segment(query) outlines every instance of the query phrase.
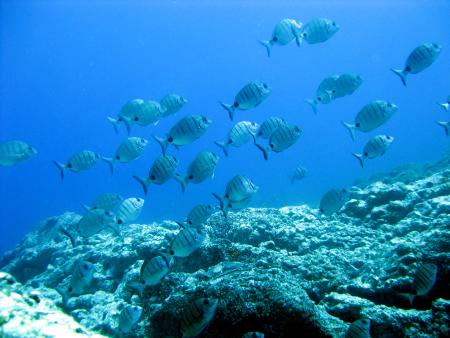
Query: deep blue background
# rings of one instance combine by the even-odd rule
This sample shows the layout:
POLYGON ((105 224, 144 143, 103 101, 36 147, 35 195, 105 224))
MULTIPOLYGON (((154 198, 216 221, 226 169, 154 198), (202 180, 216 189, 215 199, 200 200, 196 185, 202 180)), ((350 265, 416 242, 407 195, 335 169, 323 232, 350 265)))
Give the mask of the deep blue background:
POLYGON ((216 203, 209 192, 223 192, 227 180, 237 173, 250 176, 260 188, 252 206, 276 206, 306 202, 316 205, 323 193, 331 187, 348 186, 355 180, 409 162, 436 160, 448 149, 449 139, 433 121, 450 117, 435 104, 448 96, 450 87, 450 5, 448 1, 375 1, 328 1, 246 1, 244 6, 235 0, 217 6, 198 1, 97 2, 79 1, 2 1, 0 16, 0 143, 14 138, 24 140, 39 149, 39 155, 15 167, 0 168, 0 252, 10 248, 26 234, 38 220, 70 210, 81 212, 80 203, 90 203, 99 192, 116 191, 126 197, 143 195, 141 187, 131 178, 132 174, 146 175, 152 162, 160 153, 159 147, 152 139, 142 158, 128 165, 119 165, 114 175, 110 174, 106 164, 100 163, 92 170, 78 174, 68 173, 63 183, 52 160, 65 161, 76 150, 91 149, 109 157, 126 134, 116 135, 105 116, 115 116, 124 102, 133 98, 158 99, 168 93, 179 93, 190 101, 177 116, 168 118, 155 127, 135 127, 132 133, 150 139, 152 134, 162 135, 182 116, 192 113, 205 114, 215 122, 204 137, 179 151, 170 149, 181 161, 180 172, 184 171, 191 159, 202 149, 213 149, 221 157, 215 178, 200 185, 190 185, 184 197, 175 181, 151 187, 140 222, 183 217, 195 203, 216 203), (226 159, 212 141, 223 139, 232 124, 217 101, 232 102, 235 94, 246 83, 257 78, 267 82, 274 88, 271 96, 258 108, 236 114, 236 120, 250 120, 258 122, 271 115, 279 115, 303 128, 304 134, 296 145, 284 153, 274 155, 266 162, 259 151, 250 144, 239 149, 231 149, 231 156, 226 159), (286 16, 305 22, 315 17, 330 17, 342 28, 332 39, 323 44, 279 47, 275 45, 271 59, 256 41, 270 38, 273 25, 286 16), (386 99, 397 103, 400 109, 388 123, 370 134, 358 134, 357 141, 352 141, 340 121, 351 120, 364 104, 375 99, 386 99), (319 115, 315 117, 304 99, 313 96, 320 81, 327 75, 354 72, 362 75, 364 83, 355 94, 319 108, 319 115), (407 89, 388 69, 402 66, 410 51, 422 42, 438 42, 445 46, 438 61, 421 74, 409 77, 407 89), (368 139, 379 133, 391 134, 397 139, 384 157, 368 162, 363 170, 350 153, 360 150, 368 139), (290 185, 288 177, 299 163, 308 168, 310 177, 295 185, 290 185))

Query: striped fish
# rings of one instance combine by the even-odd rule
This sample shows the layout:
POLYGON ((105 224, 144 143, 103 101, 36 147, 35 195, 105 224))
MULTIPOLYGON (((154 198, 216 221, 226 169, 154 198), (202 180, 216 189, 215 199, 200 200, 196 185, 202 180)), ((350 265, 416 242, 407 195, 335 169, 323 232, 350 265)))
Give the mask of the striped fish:
POLYGON ((180 183, 183 193, 184 193, 187 185, 189 183, 199 184, 209 178, 213 178, 217 164, 220 158, 215 154, 209 151, 201 151, 190 164, 187 170, 187 172, 184 176, 177 174, 173 178, 180 183))
POLYGON ((309 104, 313 110, 316 115, 318 110, 317 105, 320 104, 327 104, 331 102, 336 92, 336 88, 339 77, 338 75, 333 75, 323 79, 319 85, 316 91, 316 97, 313 99, 306 99, 305 102, 309 104))
POLYGON ((142 110, 145 103, 144 99, 135 99, 130 101, 129 101, 123 105, 120 111, 117 118, 108 117, 108 121, 112 123, 114 129, 118 134, 118 126, 123 123, 126 127, 129 134, 131 125, 131 124, 138 111, 142 110))
POLYGON ((248 121, 242 121, 237 123, 232 127, 228 133, 227 141, 218 141, 214 143, 221 148, 226 156, 230 155, 229 154, 229 147, 231 146, 235 147, 239 147, 243 145, 252 139, 257 132, 259 125, 256 123, 248 121))
POLYGON ((78 233, 83 237, 88 237, 96 234, 114 222, 114 215, 109 211, 101 209, 91 210, 87 211, 79 221, 77 225, 78 233))
POLYGON ((436 123, 444 128, 445 130, 446 135, 449 136, 450 132, 450 121, 436 121, 436 123))
POLYGON ((148 143, 146 139, 139 137, 129 137, 121 143, 115 153, 114 158, 109 158, 103 157, 103 160, 109 164, 111 172, 113 172, 114 165, 118 162, 123 163, 127 163, 139 157, 143 152, 148 143))
POLYGON ((16 164, 24 161, 28 159, 33 155, 37 154, 37 150, 26 143, 22 141, 16 140, 11 140, 13 141, 8 141, 4 143, 0 144, 0 166, 12 166, 16 164))
POLYGON ((287 149, 296 143, 302 133, 302 129, 295 125, 286 123, 278 128, 270 137, 268 147, 264 147, 260 145, 255 143, 258 149, 260 149, 263 153, 265 161, 269 159, 268 158, 269 152, 274 152, 278 153, 283 151, 287 149))
POLYGON ((412 286, 415 295, 422 296, 426 295, 433 287, 436 281, 437 273, 437 268, 436 264, 430 263, 422 263, 417 269, 414 278, 412 286))
POLYGON ((335 21, 329 19, 323 18, 316 18, 307 23, 302 27, 299 40, 300 42, 303 40, 307 41, 310 44, 314 44, 324 42, 331 38, 340 28, 335 21))
POLYGON ((188 101, 183 97, 179 95, 175 94, 171 94, 164 96, 160 101, 161 106, 163 107, 165 111, 162 117, 166 117, 177 113, 188 101))
POLYGON ((438 103, 438 105, 442 107, 445 111, 449 111, 450 103, 450 94, 447 98, 446 102, 442 103, 438 103))
POLYGON ((307 174, 307 169, 301 166, 300 166, 296 168, 291 178, 291 183, 293 183, 297 180, 301 180, 305 178, 307 174))
POLYGON ((358 131, 365 132, 369 132, 377 128, 387 122, 395 113, 398 109, 398 106, 392 103, 385 101, 380 100, 376 100, 369 103, 362 108, 358 113, 355 119, 353 124, 343 122, 343 126, 348 129, 353 140, 355 140, 357 130, 358 131))
POLYGON ((377 135, 368 141, 365 146, 362 154, 352 153, 355 157, 360 163, 362 168, 364 165, 364 160, 367 158, 371 159, 376 158, 381 156, 385 153, 392 143, 394 139, 392 136, 381 135, 377 135))
POLYGON ((141 126, 147 126, 151 124, 157 124, 162 117, 164 116, 165 112, 165 108, 161 106, 159 102, 150 100, 144 102, 144 104, 140 106, 142 108, 135 111, 132 119, 131 123, 141 126))
POLYGON ((121 311, 118 318, 118 328, 121 333, 126 333, 130 332, 135 325, 136 325, 140 318, 143 310, 142 307, 135 305, 129 305, 127 304, 121 311))
POLYGON ((93 203, 91 207, 85 206, 83 207, 87 210, 89 210, 102 209, 108 211, 112 211, 119 206, 119 204, 123 201, 123 197, 116 193, 104 193, 96 198, 93 203))
POLYGON ((163 255, 159 255, 150 259, 146 259, 143 263, 140 270, 140 283, 144 286, 150 286, 155 285, 159 283, 163 277, 167 275, 170 269, 173 264, 173 256, 163 255))
POLYGON ((286 18, 277 23, 273 30, 271 40, 261 40, 258 42, 266 48, 268 56, 270 57, 272 47, 275 45, 283 46, 288 44, 295 39, 298 46, 300 44, 299 39, 302 23, 295 20, 286 18))
POLYGON ((69 159, 65 165, 61 163, 56 161, 54 163, 60 171, 61 180, 62 178, 63 180, 65 171, 69 170, 73 172, 78 172, 90 169, 99 161, 101 157, 96 153, 92 151, 88 150, 83 150, 72 155, 69 159))
POLYGON ((263 338, 265 337, 264 333, 258 332, 249 332, 245 333, 242 337, 243 338, 263 338))
POLYGON ((425 43, 415 48, 410 54, 407 59, 404 69, 391 69, 395 74, 399 76, 405 87, 406 85, 407 74, 416 74, 421 72, 430 66, 438 57, 442 49, 442 45, 435 43, 425 43))
POLYGON ((353 94, 360 86, 362 84, 363 80, 361 76, 356 74, 348 73, 340 75, 336 81, 335 86, 335 91, 333 94, 333 99, 342 97, 353 94))
POLYGON ((349 192, 345 189, 331 189, 325 193, 321 199, 319 209, 320 213, 326 215, 324 216, 329 216, 338 211, 342 208, 349 198, 349 192))
POLYGON ((117 212, 117 224, 125 224, 130 223, 134 221, 138 218, 142 211, 144 206, 144 199, 140 198, 136 198, 128 198, 123 201, 120 205, 117 212))
POLYGON ((203 225, 210 217, 214 211, 214 208, 210 205, 203 204, 199 204, 192 208, 187 215, 185 223, 189 226, 195 227, 199 227, 203 225))
POLYGON ((214 316, 218 303, 218 299, 208 298, 199 298, 194 301, 190 302, 184 311, 181 321, 180 326, 183 338, 192 338, 196 337, 205 330, 205 329, 214 316))
POLYGON ((200 247, 206 237, 206 232, 193 228, 185 228, 180 230, 173 240, 170 247, 171 251, 175 257, 187 257, 200 247))
POLYGON ((355 321, 351 324, 350 325, 345 335, 345 338, 369 338, 370 336, 370 320, 366 318, 362 318, 355 321))
POLYGON ((173 145, 177 147, 189 144, 193 142, 202 136, 208 129, 212 122, 207 117, 199 115, 190 115, 179 120, 171 129, 165 138, 162 138, 154 136, 154 139, 160 144, 163 154, 165 154, 166 150, 169 145, 173 145))
POLYGON ((145 178, 134 175, 132 176, 142 185, 145 195, 148 191, 148 186, 151 184, 156 184, 160 185, 166 182, 174 176, 179 162, 174 156, 170 155, 162 155, 156 159, 151 168, 148 177, 145 178))
POLYGON ((282 125, 286 123, 284 119, 279 117, 270 117, 264 121, 260 126, 256 134, 256 138, 258 138, 269 139, 275 130, 282 125))
POLYGON ((89 262, 81 260, 77 260, 75 263, 73 268, 69 287, 68 288, 68 296, 75 295, 80 295, 90 284, 93 278, 95 270, 95 265, 89 262))
POLYGON ((260 81, 252 81, 244 86, 238 93, 236 96, 233 104, 227 104, 220 102, 223 108, 227 110, 230 119, 233 120, 234 114, 236 109, 243 110, 248 110, 254 108, 263 102, 268 96, 271 92, 271 87, 267 84, 260 81))

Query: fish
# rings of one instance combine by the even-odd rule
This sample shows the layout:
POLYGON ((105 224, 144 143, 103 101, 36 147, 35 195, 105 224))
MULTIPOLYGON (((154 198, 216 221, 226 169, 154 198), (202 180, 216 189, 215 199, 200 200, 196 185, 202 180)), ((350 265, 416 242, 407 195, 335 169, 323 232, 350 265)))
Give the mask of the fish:
POLYGON ((324 42, 331 38, 335 33, 339 31, 340 27, 335 21, 325 18, 315 18, 304 25, 301 29, 299 40, 300 44, 304 40, 310 44, 315 44, 324 42))
POLYGON ((186 189, 187 184, 190 183, 198 184, 204 181, 209 178, 213 178, 214 176, 216 167, 219 160, 219 157, 215 154, 209 151, 200 151, 194 159, 190 164, 187 170, 187 172, 185 176, 178 174, 174 175, 175 180, 180 183, 183 194, 186 189))
POLYGON ((166 108, 162 107, 159 102, 151 100, 147 100, 141 105, 141 109, 135 111, 131 123, 141 126, 147 126, 151 124, 157 125, 159 121, 164 115, 166 111, 166 108))
POLYGON ((263 338, 265 337, 264 333, 258 332, 249 332, 245 333, 242 337, 243 338, 263 338))
POLYGON ((358 113, 353 123, 348 123, 342 122, 343 126, 349 130, 351 138, 355 140, 357 130, 358 131, 365 132, 369 132, 377 128, 385 123, 395 114, 398 109, 397 105, 393 103, 381 100, 375 100, 365 105, 358 113))
POLYGON ((190 227, 199 227, 203 225, 210 217, 212 215, 214 211, 214 207, 208 204, 201 204, 194 206, 189 212, 186 218, 185 223, 186 224, 190 227))
POLYGON ((183 315, 181 319, 180 328, 183 338, 192 338, 196 337, 203 332, 210 322, 214 316, 218 305, 218 300, 213 298, 208 298, 204 297, 191 301, 185 309, 183 315))
POLYGON ((148 143, 148 142, 145 138, 137 137, 129 137, 121 143, 116 151, 114 157, 110 158, 103 157, 103 160, 108 163, 110 167, 111 173, 113 173, 114 165, 118 162, 123 163, 127 163, 138 158, 143 152, 148 143))
POLYGON ((135 305, 131 305, 127 304, 121 311, 118 318, 118 328, 121 333, 126 333, 130 332, 135 325, 136 325, 140 318, 143 310, 142 307, 135 305))
POLYGON ((270 152, 274 152, 278 153, 283 151, 295 144, 303 132, 302 129, 297 126, 292 124, 286 123, 278 128, 271 136, 267 147, 262 146, 256 143, 255 144, 263 153, 264 159, 268 161, 268 156, 270 152))
POLYGON ((307 169, 301 166, 300 166, 296 168, 292 176, 291 177, 291 183, 293 183, 297 180, 301 180, 305 178, 307 174, 307 169))
POLYGON ((438 103, 438 105, 442 107, 445 111, 449 111, 450 103, 450 94, 447 98, 446 102, 442 103, 438 103))
POLYGON ((316 91, 316 97, 313 99, 306 99, 305 102, 309 104, 313 110, 314 113, 317 114, 318 110, 317 104, 326 104, 330 103, 333 99, 336 92, 337 82, 339 78, 339 75, 333 75, 323 79, 319 85, 316 91))
POLYGON ((231 146, 235 147, 239 147, 243 145, 252 139, 255 135, 260 126, 256 123, 248 121, 240 121, 233 126, 229 131, 226 141, 216 141, 215 144, 221 148, 226 156, 230 155, 229 154, 229 147, 231 146))
POLYGON ((92 151, 88 150, 83 150, 72 155, 69 159, 66 164, 61 163, 56 161, 53 163, 59 168, 60 172, 61 179, 64 179, 64 174, 67 169, 73 172, 78 172, 90 169, 101 159, 100 155, 92 151))
POLYGON ((168 134, 164 138, 155 136, 152 137, 157 141, 161 148, 163 154, 165 154, 166 150, 169 145, 173 145, 177 147, 189 144, 193 142, 202 136, 208 129, 211 125, 212 121, 205 116, 199 115, 190 115, 183 118, 176 123, 171 129, 168 134))
POLYGON ((133 176, 142 186, 145 194, 149 193, 148 192, 148 186, 151 184, 156 184, 160 185, 168 181, 173 177, 178 166, 179 162, 174 156, 170 155, 160 155, 154 162, 149 172, 149 176, 145 178, 134 175, 133 176))
POLYGON ((145 102, 143 99, 134 99, 125 103, 120 110, 117 118, 107 117, 108 121, 112 124, 116 133, 118 133, 118 126, 123 123, 126 127, 129 134, 130 132, 131 124, 134 118, 138 111, 143 109, 145 102))
POLYGON ((259 105, 268 97, 272 90, 268 84, 261 81, 252 81, 244 86, 236 95, 233 104, 227 104, 220 102, 221 105, 228 113, 230 120, 233 120, 234 116, 235 110, 248 110, 256 107, 259 105))
POLYGON ((175 94, 170 94, 165 96, 160 100, 160 104, 165 110, 163 117, 167 117, 171 115, 175 114, 188 102, 187 99, 182 96, 175 94))
POLYGON ((26 142, 18 140, 8 141, 0 144, 0 166, 12 166, 24 161, 37 154, 37 150, 33 147, 27 144, 26 142))
POLYGON ((439 56, 442 50, 442 45, 435 43, 424 43, 415 48, 409 55, 403 69, 390 69, 393 73, 399 76, 404 86, 406 86, 407 74, 416 74, 421 72, 433 64, 439 56))
POLYGON ((133 198, 128 198, 123 201, 120 205, 117 212, 116 221, 117 224, 126 224, 130 223, 134 221, 138 218, 142 211, 145 203, 144 199, 140 198, 136 198, 132 197, 133 198))
POLYGON ((76 226, 79 234, 83 237, 88 237, 96 234, 101 231, 105 228, 115 223, 115 218, 113 214, 109 211, 101 209, 97 209, 93 210, 90 210, 85 213, 79 221, 76 226))
POLYGON ((433 287, 436 281, 437 273, 438 269, 436 264, 430 263, 422 263, 417 269, 414 278, 412 286, 415 295, 419 296, 423 296, 429 293, 433 287))
POLYGON ((274 45, 278 45, 283 46, 288 44, 294 40, 296 40, 297 45, 299 45, 300 31, 302 27, 302 23, 294 19, 286 18, 277 23, 273 30, 272 35, 270 40, 263 40, 257 41, 265 47, 269 58, 271 54, 271 50, 274 45))
POLYGON ((360 162, 361 167, 364 167, 364 162, 366 158, 373 159, 382 156, 387 150, 390 146, 394 140, 394 137, 385 135, 377 135, 368 141, 364 147, 362 154, 353 153, 354 157, 360 162))
POLYGON ((206 237, 206 233, 201 230, 193 228, 185 228, 180 230, 173 240, 170 246, 171 251, 169 252, 176 257, 187 257, 200 247, 206 237))
POLYGON ((123 197, 116 193, 106 193, 99 195, 94 201, 91 207, 85 206, 84 207, 86 211, 90 210, 101 209, 108 211, 112 211, 117 208, 122 201, 123 201, 123 197))
POLYGON ((284 119, 279 117, 269 117, 260 125, 256 133, 255 137, 258 138, 269 139, 275 130, 282 125, 286 123, 284 119))
POLYGON ((92 281, 94 275, 95 269, 95 265, 89 261, 81 260, 77 260, 74 264, 72 270, 70 282, 66 291, 57 287, 57 290, 61 295, 63 299, 63 304, 65 305, 70 297, 80 295, 88 288, 92 281))
POLYGON ((353 94, 361 85, 363 81, 362 77, 359 75, 351 73, 346 73, 339 76, 335 83, 334 93, 332 90, 333 99, 339 98, 353 94))
POLYGON ((447 136, 449 136, 450 132, 450 121, 436 121, 436 122, 438 125, 443 127, 447 136))
POLYGON ((345 189, 331 189, 325 193, 321 199, 319 209, 320 213, 326 215, 324 216, 329 216, 339 211, 349 199, 349 192, 345 189))
POLYGON ((369 338, 370 336, 370 319, 366 318, 362 318, 353 322, 348 328, 345 335, 345 338, 369 338))

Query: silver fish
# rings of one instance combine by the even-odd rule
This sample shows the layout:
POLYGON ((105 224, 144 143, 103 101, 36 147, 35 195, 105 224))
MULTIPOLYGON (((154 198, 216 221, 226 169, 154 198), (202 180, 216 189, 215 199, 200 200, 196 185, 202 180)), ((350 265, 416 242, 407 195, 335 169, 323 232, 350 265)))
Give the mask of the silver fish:
POLYGON ((339 77, 338 75, 333 75, 323 79, 319 85, 316 91, 316 97, 313 99, 306 99, 305 102, 309 104, 313 110, 316 115, 318 110, 317 105, 320 104, 327 104, 331 102, 336 92, 336 88, 339 77))
POLYGON ((127 304, 121 311, 118 318, 118 325, 119 331, 123 333, 127 333, 131 331, 134 326, 136 325, 140 318, 143 310, 142 307, 135 305, 129 305, 127 304))
POLYGON ((66 291, 61 291, 59 288, 58 290, 63 298, 63 303, 66 304, 69 297, 80 295, 88 288, 92 281, 95 270, 95 265, 87 261, 81 260, 77 260, 74 264, 71 276, 70 283, 66 291))
POLYGON ((114 222, 114 215, 109 211, 101 209, 93 209, 95 210, 90 210, 86 212, 77 224, 78 233, 83 237, 88 237, 96 234, 101 231, 106 227, 112 225, 114 222))
POLYGON ((249 332, 245 333, 242 337, 243 338, 263 338, 265 337, 264 333, 258 332, 249 332))
POLYGON ((436 264, 430 263, 422 263, 417 269, 414 278, 412 286, 415 295, 422 296, 428 294, 433 287, 436 281, 437 273, 437 268, 436 264))
POLYGON ((227 104, 220 102, 223 108, 227 110, 230 119, 233 120, 234 114, 236 109, 243 110, 248 110, 254 108, 260 104, 268 97, 271 92, 271 87, 267 84, 263 82, 259 81, 252 81, 244 86, 238 93, 235 98, 233 104, 227 104))
POLYGON ((206 233, 201 230, 193 228, 185 228, 180 230, 173 240, 170 247, 171 251, 169 252, 176 257, 187 257, 200 247, 206 237, 206 233))
POLYGON ((73 172, 78 172, 90 169, 99 161, 101 157, 96 153, 92 151, 88 150, 83 150, 72 155, 65 165, 61 163, 56 161, 54 163, 60 171, 60 175, 63 180, 64 174, 67 169, 73 172))
POLYGON ((166 117, 177 113, 188 101, 183 97, 179 95, 175 94, 170 94, 163 97, 160 102, 161 105, 165 110, 163 117, 166 117))
POLYGON ((230 155, 229 154, 229 147, 231 146, 235 147, 239 147, 243 145, 249 141, 254 137, 257 132, 259 125, 256 123, 248 121, 242 121, 235 124, 230 130, 226 141, 218 141, 214 143, 221 148, 226 156, 230 155))
POLYGON ((349 198, 349 192, 345 189, 331 189, 325 193, 321 199, 320 204, 319 210, 323 215, 329 216, 338 211, 342 208, 349 198))
POLYGON ((37 150, 26 143, 22 141, 14 140, 0 144, 0 166, 12 166, 16 164, 24 161, 28 159, 33 155, 37 154, 37 150))
POLYGON ((150 259, 146 259, 143 263, 141 267, 140 274, 140 283, 144 286, 150 286, 155 285, 159 283, 163 277, 167 275, 174 261, 173 256, 165 255, 159 255, 150 259))
POLYGON ((139 114, 138 112, 144 108, 145 102, 143 99, 135 99, 129 101, 123 105, 119 113, 117 118, 108 117, 108 121, 111 122, 117 134, 118 132, 118 125, 122 124, 126 125, 128 133, 130 132, 130 124, 133 120, 135 116, 139 114))
POLYGON ((365 146, 362 154, 352 153, 357 158, 363 168, 364 164, 364 160, 367 158, 371 159, 379 157, 383 155, 387 150, 395 139, 391 136, 381 135, 377 135, 368 141, 365 146))
POLYGON ((345 335, 345 338, 369 338, 370 336, 370 320, 366 318, 362 318, 355 321, 349 326, 345 335))
POLYGON ((209 151, 201 151, 190 164, 187 170, 187 172, 184 176, 177 174, 173 178, 180 183, 183 194, 185 190, 188 183, 192 183, 197 184, 202 182, 209 178, 213 178, 217 164, 220 158, 215 154, 209 151))
POLYGON ((214 211, 214 209, 211 205, 201 204, 197 205, 190 210, 187 216, 185 222, 189 225, 187 226, 195 227, 199 227, 203 225, 210 217, 214 211))
POLYGON ((271 40, 263 40, 258 42, 266 48, 268 56, 270 56, 272 47, 275 45, 283 46, 288 44, 294 40, 296 40, 297 45, 299 45, 300 32, 302 27, 302 23, 297 21, 293 19, 286 18, 277 23, 273 30, 271 40))
POLYGON ((443 127, 447 136, 449 136, 450 132, 450 121, 436 121, 437 124, 443 127))
POLYGON ((144 199, 140 198, 136 198, 128 198, 123 201, 120 205, 117 212, 117 219, 116 224, 125 224, 130 223, 134 221, 138 218, 142 211, 145 203, 144 199))
POLYGON ((183 338, 193 338, 197 336, 204 331, 207 326, 211 320, 214 316, 218 303, 218 299, 208 298, 201 298, 194 301, 189 303, 189 304, 184 311, 183 316, 181 320, 180 326, 183 338))
POLYGON ((123 197, 116 193, 104 193, 96 198, 93 203, 91 207, 85 206, 83 207, 87 210, 89 210, 102 209, 108 211, 112 211, 123 201, 123 197))
POLYGON ((135 175, 133 177, 142 185, 145 195, 148 191, 148 186, 151 184, 156 184, 160 185, 166 182, 174 176, 179 162, 174 156, 170 155, 162 155, 156 159, 151 168, 148 177, 139 177, 135 175))
POLYGON ((377 128, 387 122, 395 113, 398 109, 398 106, 390 102, 380 100, 376 100, 369 103, 362 108, 358 113, 355 119, 353 124, 349 123, 343 123, 344 127, 348 129, 353 140, 355 141, 356 131, 369 132, 377 128))
POLYGON ((190 115, 179 120, 171 129, 165 138, 162 138, 154 136, 154 139, 160 144, 163 154, 165 154, 166 150, 169 145, 173 145, 177 147, 189 144, 193 142, 202 136, 208 129, 212 122, 207 117, 199 115, 190 115))
POLYGON ((336 81, 335 86, 335 92, 332 93, 334 99, 342 97, 353 94, 361 85, 363 81, 362 77, 360 75, 349 73, 341 74, 336 81))
POLYGON ((438 105, 442 107, 445 111, 449 111, 450 103, 450 94, 447 98, 446 102, 442 103, 438 103, 438 105))
POLYGON ((268 146, 264 147, 260 145, 255 143, 255 144, 263 153, 265 160, 269 160, 268 159, 269 152, 274 152, 278 153, 283 151, 287 149, 296 143, 303 131, 298 126, 291 124, 286 123, 278 128, 270 137, 268 146))
POLYGON ((103 160, 109 164, 111 172, 113 172, 114 165, 118 162, 123 163, 127 163, 139 157, 143 152, 148 143, 146 139, 139 137, 129 137, 121 143, 115 153, 114 158, 108 158, 104 157, 103 160))
POLYGON ((406 85, 407 74, 416 74, 421 72, 427 68, 437 59, 440 54, 442 49, 442 45, 435 43, 425 43, 415 48, 410 54, 407 59, 404 69, 391 69, 395 74, 399 76, 405 87, 406 85))
POLYGON ((296 168, 291 178, 291 183, 294 183, 294 181, 299 180, 301 180, 305 178, 307 174, 307 169, 301 166, 300 166, 296 168))
POLYGON ((147 126, 151 124, 155 124, 155 126, 164 115, 166 111, 166 109, 160 105, 158 101, 146 100, 142 106, 142 109, 136 111, 132 119, 129 123, 134 124, 141 126, 147 126))
POLYGON ((286 123, 284 119, 279 117, 270 117, 264 121, 260 126, 255 136, 258 138, 269 139, 275 130, 282 125, 286 123))
POLYGON ((302 27, 300 35, 300 42, 303 40, 307 41, 310 44, 314 44, 324 42, 331 38, 340 28, 335 21, 329 19, 323 18, 316 18, 307 23, 302 27))

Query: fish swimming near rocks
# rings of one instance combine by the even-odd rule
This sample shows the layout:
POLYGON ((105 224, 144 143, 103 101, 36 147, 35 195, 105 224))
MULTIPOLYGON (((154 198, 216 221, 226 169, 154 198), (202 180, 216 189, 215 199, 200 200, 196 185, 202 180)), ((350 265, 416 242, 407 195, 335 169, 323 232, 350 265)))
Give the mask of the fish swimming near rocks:
POLYGON ((385 135, 377 135, 368 141, 364 147, 363 153, 359 154, 357 153, 353 153, 354 157, 360 162, 361 167, 364 167, 364 163, 365 159, 373 159, 384 155, 387 150, 391 145, 394 140, 394 137, 385 135))
POLYGON ((95 210, 90 210, 85 213, 80 220, 76 225, 76 229, 78 230, 78 234, 83 237, 89 237, 94 235, 98 233, 107 227, 112 227, 115 222, 115 217, 113 213, 109 211, 101 209, 93 209, 95 210))
POLYGON ((161 105, 164 109, 163 117, 167 117, 171 115, 175 114, 188 102, 187 99, 182 96, 175 94, 168 94, 161 99, 160 102, 161 105))
POLYGON ((200 298, 190 302, 188 306, 184 310, 180 325, 180 328, 183 338, 194 338, 203 332, 210 322, 214 316, 218 305, 218 300, 213 298, 200 298))
POLYGON ((370 336, 370 320, 367 318, 362 318, 353 322, 346 331, 345 338, 369 338, 370 336))
POLYGON ((186 226, 193 227, 201 227, 211 216, 214 212, 215 210, 213 206, 208 204, 200 204, 195 206, 189 211, 189 212, 184 223, 188 225, 186 226))
POLYGON ((171 251, 169 252, 176 257, 187 257, 190 255, 201 246, 206 237, 206 233, 202 230, 194 228, 185 228, 180 230, 173 240, 170 246, 171 251))
POLYGON ((363 82, 363 80, 361 76, 357 74, 350 73, 346 73, 339 76, 335 82, 335 86, 333 94, 333 99, 334 99, 346 96, 351 95, 360 87, 363 82))
POLYGON ((346 189, 331 189, 325 193, 321 199, 319 209, 320 213, 326 216, 329 216, 339 211, 344 205, 348 201, 350 194, 346 189))
POLYGON ((226 141, 216 141, 215 144, 221 148, 226 156, 229 157, 229 146, 236 147, 240 147, 248 142, 255 137, 259 127, 260 126, 256 123, 248 121, 240 121, 233 126, 229 131, 226 141))
POLYGON ((138 322, 142 314, 143 308, 137 305, 131 305, 127 304, 121 311, 118 318, 118 330, 122 333, 129 333, 138 322))
POLYGON ((89 261, 81 260, 77 260, 74 264, 72 271, 70 282, 67 290, 59 288, 56 289, 61 295, 63 299, 63 305, 67 304, 68 299, 73 296, 77 296, 82 294, 89 286, 91 283, 94 275, 95 269, 95 265, 89 261))
POLYGON ((139 198, 131 197, 133 198, 128 198, 123 201, 119 206, 116 217, 116 224, 128 224, 136 220, 142 212, 145 202, 143 198, 139 198))
POLYGON ((118 162, 123 163, 127 163, 138 158, 143 152, 148 143, 147 139, 140 137, 129 137, 122 142, 117 149, 114 156, 110 158, 103 157, 103 160, 109 164, 111 172, 112 174, 114 169, 114 165, 118 162))
POLYGON ((112 211, 116 209, 122 202, 124 198, 120 195, 116 193, 105 193, 100 195, 94 200, 94 201, 90 207, 85 205, 83 205, 83 206, 86 211, 90 210, 101 209, 108 211, 112 211))
POLYGON ((436 264, 432 263, 425 262, 420 264, 419 265, 415 273, 412 285, 411 284, 412 293, 403 294, 409 301, 412 306, 413 301, 416 296, 425 296, 431 291, 435 284, 437 278, 438 268, 436 264))
POLYGON ((54 160, 54 164, 59 168, 60 172, 61 179, 64 179, 64 173, 68 170, 76 173, 82 171, 87 170, 93 167, 101 158, 98 154, 92 151, 88 150, 83 150, 74 154, 73 154, 65 164, 55 161, 54 160))
POLYGON ((274 45, 278 45, 283 46, 288 44, 294 40, 296 41, 297 45, 300 45, 300 34, 302 26, 302 23, 294 19, 285 18, 276 24, 273 30, 272 35, 270 40, 263 40, 257 41, 265 47, 268 55, 270 58, 272 48, 274 45))
POLYGON ((335 21, 325 18, 316 18, 304 24, 301 29, 299 37, 299 44, 304 40, 310 44, 315 44, 324 42, 328 40, 339 31, 340 27, 335 21))
POLYGON ((295 144, 303 132, 302 129, 295 125, 286 123, 286 124, 280 126, 271 136, 267 147, 257 144, 255 138, 255 143, 256 147, 262 151, 265 160, 268 160, 269 152, 274 152, 278 153, 283 151, 295 144))
POLYGON ((15 140, 11 140, 13 141, 8 141, 0 144, 0 166, 12 166, 24 161, 37 154, 37 150, 23 141, 15 140))
POLYGON ((406 61, 405 67, 402 69, 390 69, 393 73, 399 76, 404 86, 406 86, 406 80, 408 74, 416 74, 421 72, 433 64, 439 56, 442 50, 442 45, 435 43, 425 43, 420 45, 413 50, 408 57, 406 61))

